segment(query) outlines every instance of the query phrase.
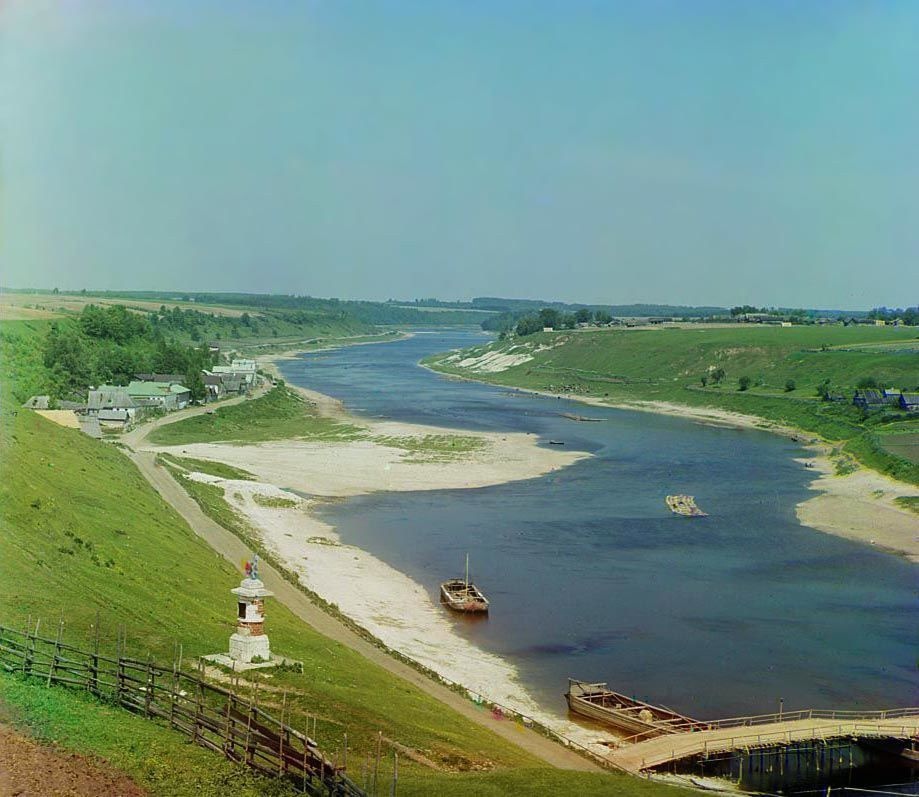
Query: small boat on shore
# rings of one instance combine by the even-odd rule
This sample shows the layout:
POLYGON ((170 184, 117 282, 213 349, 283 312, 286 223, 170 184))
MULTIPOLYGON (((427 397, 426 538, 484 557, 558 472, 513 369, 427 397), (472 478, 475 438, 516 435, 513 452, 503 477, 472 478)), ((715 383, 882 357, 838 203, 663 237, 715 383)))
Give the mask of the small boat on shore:
POLYGON ((561 446, 566 444, 562 441, 554 440, 549 440, 549 445, 561 446))
POLYGON ((452 579, 441 583, 441 601, 451 610, 463 613, 487 613, 489 609, 489 601, 477 586, 469 580, 469 561, 467 553, 466 562, 466 571, 464 579, 452 579))
POLYGON ((707 516, 707 513, 701 510, 696 504, 693 496, 685 495, 667 495, 666 500, 667 506, 676 514, 692 517, 702 517, 707 516))
POLYGON ((666 708, 643 702, 608 689, 606 683, 588 683, 569 678, 569 687, 565 695, 570 711, 609 726, 628 736, 645 734, 649 737, 688 730, 705 728, 705 724, 666 708))

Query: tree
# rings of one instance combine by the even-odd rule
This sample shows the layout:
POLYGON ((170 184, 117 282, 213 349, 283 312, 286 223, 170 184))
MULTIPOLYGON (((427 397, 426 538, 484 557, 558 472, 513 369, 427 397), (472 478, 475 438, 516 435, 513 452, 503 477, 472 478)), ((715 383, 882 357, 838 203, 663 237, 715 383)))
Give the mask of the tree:
POLYGON ((751 377, 744 375, 739 378, 738 382, 740 391, 746 391, 749 387, 751 383, 751 377))
POLYGON ((860 379, 857 383, 856 387, 860 389, 874 389, 878 387, 878 383, 875 377, 871 376, 867 376, 860 379))
POLYGON ((612 317, 610 313, 604 310, 598 310, 594 315, 594 320, 596 324, 600 325, 604 325, 608 324, 612 321, 612 317))
POLYGON ((719 367, 710 372, 710 377, 711 381, 716 384, 720 383, 725 379, 726 374, 723 368, 719 367))
POLYGON ((559 327, 566 329, 574 329, 577 325, 577 320, 575 314, 570 313, 560 314, 559 323, 559 327))
POLYGON ((533 315, 527 315, 520 319, 515 326, 515 331, 518 336, 526 336, 542 330, 544 325, 542 320, 539 316, 533 315))
POLYGON ((700 380, 702 387, 706 387, 708 383, 709 378, 707 374, 703 374, 700 378, 700 380))
POLYGON ((591 311, 587 308, 579 308, 575 314, 576 319, 577 323, 588 323, 591 319, 591 311))
POLYGON ((558 311, 551 308, 544 308, 539 311, 539 318, 542 324, 542 327, 550 327, 554 329, 559 328, 561 319, 560 314, 558 311))
POLYGON ((787 379, 785 383, 785 392, 790 392, 796 390, 796 384, 795 380, 791 379, 787 379))

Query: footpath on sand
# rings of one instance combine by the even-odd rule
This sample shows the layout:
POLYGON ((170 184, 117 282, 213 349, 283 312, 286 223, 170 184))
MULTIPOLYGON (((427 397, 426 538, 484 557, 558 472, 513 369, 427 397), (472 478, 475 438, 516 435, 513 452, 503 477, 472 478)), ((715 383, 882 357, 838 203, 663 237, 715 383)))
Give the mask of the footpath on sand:
MULTIPOLYGON (((552 766, 562 769, 585 771, 602 771, 599 766, 537 732, 496 717, 477 708, 467 699, 407 664, 394 658, 315 605, 306 595, 283 578, 271 565, 263 561, 260 565, 260 573, 267 586, 284 605, 318 632, 350 648, 380 667, 410 683, 475 723, 488 728, 503 738, 552 766)), ((241 540, 208 517, 165 469, 155 464, 155 452, 134 450, 154 428, 207 411, 202 407, 173 414, 141 426, 124 436, 123 440, 131 449, 129 455, 149 483, 186 521, 194 532, 234 566, 250 556, 251 552, 241 540)), ((244 399, 234 399, 233 404, 244 399)))

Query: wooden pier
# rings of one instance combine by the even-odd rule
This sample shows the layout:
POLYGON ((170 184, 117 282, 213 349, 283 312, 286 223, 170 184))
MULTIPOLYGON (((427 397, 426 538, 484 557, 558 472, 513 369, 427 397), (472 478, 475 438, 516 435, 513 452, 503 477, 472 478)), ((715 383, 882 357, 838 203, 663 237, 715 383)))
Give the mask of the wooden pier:
POLYGON ((706 729, 685 731, 653 736, 642 734, 617 741, 604 758, 612 767, 635 774, 663 767, 681 760, 718 755, 738 751, 784 746, 806 742, 820 743, 843 738, 853 740, 897 740, 906 742, 919 739, 919 707, 869 712, 810 710, 737 718, 706 723, 706 729))

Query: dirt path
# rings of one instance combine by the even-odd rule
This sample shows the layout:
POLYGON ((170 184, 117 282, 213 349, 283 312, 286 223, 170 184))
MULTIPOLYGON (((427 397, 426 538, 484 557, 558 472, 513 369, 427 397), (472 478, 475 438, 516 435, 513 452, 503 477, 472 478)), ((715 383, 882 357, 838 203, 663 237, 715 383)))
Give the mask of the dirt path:
MULTIPOLYGON (((409 682, 472 721, 487 728, 550 765, 563 769, 586 771, 602 771, 599 766, 534 731, 521 728, 515 723, 499 719, 478 709, 468 700, 413 668, 382 651, 312 603, 306 595, 287 581, 267 562, 260 562, 260 571, 263 580, 279 601, 318 632, 350 648, 375 664, 409 682)), ((155 464, 155 453, 148 451, 131 451, 129 455, 147 480, 167 502, 175 508, 196 534, 236 567, 251 555, 251 551, 233 534, 209 518, 164 468, 155 464)), ((138 428, 122 439, 136 448, 151 430, 174 420, 173 415, 138 428)), ((197 408, 180 415, 184 417, 199 413, 197 408)))
POLYGON ((0 797, 143 797, 147 793, 126 775, 114 769, 104 761, 47 747, 4 726, 0 726, 0 797))

